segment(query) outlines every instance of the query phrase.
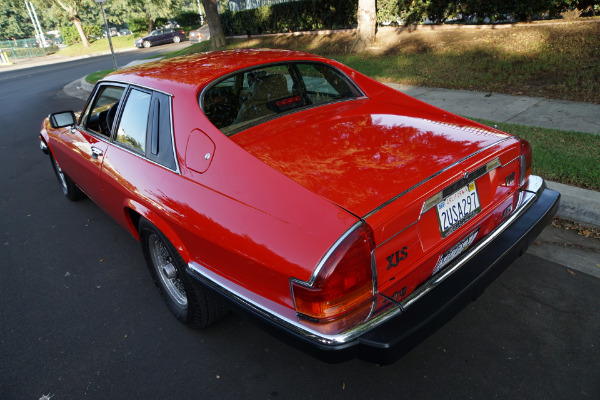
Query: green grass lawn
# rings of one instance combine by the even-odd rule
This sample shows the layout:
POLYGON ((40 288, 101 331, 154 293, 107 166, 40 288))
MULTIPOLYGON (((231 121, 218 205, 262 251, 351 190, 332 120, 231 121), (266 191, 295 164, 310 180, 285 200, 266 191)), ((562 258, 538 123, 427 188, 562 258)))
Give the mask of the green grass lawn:
MULTIPOLYGON (((91 43, 89 48, 85 48, 81 43, 74 44, 60 50, 57 54, 67 56, 79 56, 110 50, 110 48, 107 37, 95 41, 91 43)), ((135 38, 140 36, 130 35, 123 36, 111 37, 112 45, 115 50, 135 47, 134 42, 135 38)))
POLYGON ((107 75, 112 72, 114 72, 114 69, 108 69, 104 70, 100 70, 86 76, 86 80, 88 83, 95 84, 101 79, 105 77, 107 75))
POLYGON ((532 173, 541 176, 546 179, 593 190, 600 191, 600 136, 582 132, 566 131, 490 121, 477 119, 477 121, 489 126, 497 124, 499 129, 517 136, 529 141, 532 146, 533 156, 532 173))

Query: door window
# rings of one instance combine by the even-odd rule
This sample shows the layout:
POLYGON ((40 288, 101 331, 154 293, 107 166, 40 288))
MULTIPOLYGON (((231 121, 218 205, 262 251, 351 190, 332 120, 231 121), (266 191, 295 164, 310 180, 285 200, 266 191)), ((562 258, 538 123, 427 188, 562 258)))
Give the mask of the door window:
POLYGON ((83 127, 87 130, 109 138, 110 137, 117 110, 124 91, 124 87, 118 86, 111 86, 108 85, 100 87, 95 98, 91 103, 86 111, 83 120, 83 127))

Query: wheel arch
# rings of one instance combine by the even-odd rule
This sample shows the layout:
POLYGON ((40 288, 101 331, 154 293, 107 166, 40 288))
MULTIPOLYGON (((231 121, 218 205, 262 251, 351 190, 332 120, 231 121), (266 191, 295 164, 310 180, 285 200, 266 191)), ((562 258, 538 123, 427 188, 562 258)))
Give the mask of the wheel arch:
POLYGON ((138 202, 132 200, 128 200, 124 210, 130 233, 139 241, 140 239, 138 228, 141 217, 145 219, 153 225, 164 234, 179 253, 185 262, 190 261, 190 255, 179 236, 166 220, 148 207, 138 202))

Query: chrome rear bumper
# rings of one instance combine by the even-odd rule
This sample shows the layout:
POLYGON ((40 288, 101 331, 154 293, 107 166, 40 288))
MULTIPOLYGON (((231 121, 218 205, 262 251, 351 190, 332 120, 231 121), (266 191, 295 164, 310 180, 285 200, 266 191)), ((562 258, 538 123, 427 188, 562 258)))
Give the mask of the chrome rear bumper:
POLYGON ((270 301, 226 280, 197 264, 188 264, 188 272, 202 284, 223 296, 239 309, 252 315, 284 340, 325 360, 334 362, 357 357, 380 363, 392 362, 426 337, 425 329, 439 326, 439 321, 444 322, 461 309, 480 293, 517 258, 522 255, 551 219, 558 209, 560 193, 547 189, 544 180, 536 176, 531 176, 526 190, 521 190, 518 204, 511 216, 486 237, 400 302, 393 302, 378 294, 377 304, 382 305, 362 323, 342 333, 331 335, 323 334, 305 325, 298 320, 293 310, 270 301))

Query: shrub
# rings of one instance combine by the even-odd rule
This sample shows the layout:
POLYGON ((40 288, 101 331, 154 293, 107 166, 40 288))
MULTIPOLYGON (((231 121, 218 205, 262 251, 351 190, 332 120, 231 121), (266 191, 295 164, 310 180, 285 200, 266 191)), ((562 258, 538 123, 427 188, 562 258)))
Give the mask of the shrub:
POLYGON ((226 11, 220 15, 223 30, 226 35, 239 34, 253 34, 267 32, 284 32, 310 30, 347 28, 356 25, 357 0, 304 0, 292 2, 276 4, 259 8, 234 12, 226 11))
POLYGON ((154 22, 155 29, 159 27, 163 27, 165 25, 169 22, 169 19, 164 17, 159 17, 155 19, 154 22))
MULTIPOLYGON (((65 25, 60 28, 60 32, 65 44, 70 45, 76 43, 81 42, 81 38, 77 29, 74 25, 65 25)), ((100 26, 92 25, 84 25, 82 28, 89 42, 93 42, 97 39, 102 37, 102 29, 100 26)))
POLYGON ((128 24, 130 30, 134 33, 147 33, 148 28, 148 24, 147 19, 142 17, 143 18, 133 18, 129 19, 128 24))
POLYGON ((200 23, 200 16, 197 12, 183 11, 176 15, 176 21, 182 26, 187 26, 196 25, 200 23))
POLYGON ((478 23, 502 21, 509 19, 521 21, 528 21, 537 16, 548 15, 555 16, 570 8, 587 9, 591 5, 600 4, 600 0, 515 0, 507 2, 503 0, 383 0, 377 0, 377 8, 378 24, 400 23, 409 24, 422 22, 426 18, 435 23, 442 23, 447 19, 460 14, 465 21, 478 23))

